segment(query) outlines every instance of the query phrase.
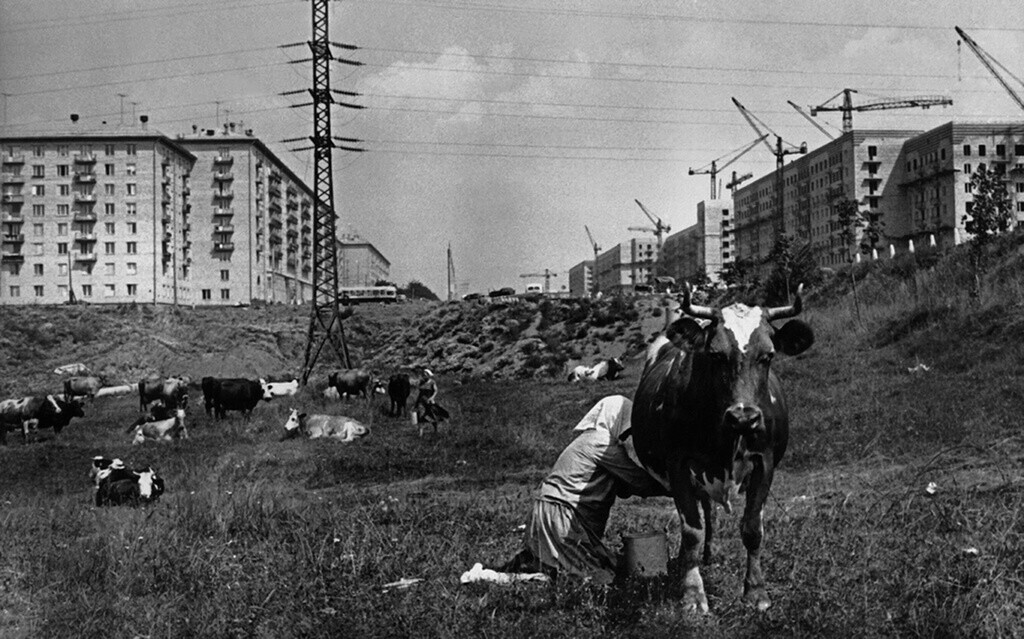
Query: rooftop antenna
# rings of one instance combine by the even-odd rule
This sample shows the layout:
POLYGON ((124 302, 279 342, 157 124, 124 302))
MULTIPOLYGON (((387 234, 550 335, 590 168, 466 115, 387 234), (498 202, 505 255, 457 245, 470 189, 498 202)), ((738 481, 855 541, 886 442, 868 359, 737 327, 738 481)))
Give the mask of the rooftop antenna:
POLYGON ((119 125, 124 125, 124 100, 127 94, 123 93, 117 93, 116 95, 120 97, 120 108, 119 121, 119 125))

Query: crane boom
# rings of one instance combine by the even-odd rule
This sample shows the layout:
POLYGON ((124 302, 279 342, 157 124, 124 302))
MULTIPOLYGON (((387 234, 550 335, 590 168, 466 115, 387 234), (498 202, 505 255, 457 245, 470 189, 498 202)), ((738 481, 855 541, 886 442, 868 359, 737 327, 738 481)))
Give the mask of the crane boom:
POLYGON ((986 68, 1009 94, 1016 104, 1024 110, 1024 100, 1005 80, 995 67, 997 66, 1013 78, 1020 84, 1024 85, 1023 81, 1011 72, 983 49, 969 36, 962 29, 955 27, 956 32, 978 58, 986 68))
POLYGON ((823 134, 830 139, 835 139, 835 136, 820 125, 809 115, 795 103, 787 100, 788 104, 792 107, 803 117, 823 134))
MULTIPOLYGON (((762 131, 757 124, 758 122, 771 133, 774 134, 774 132, 745 108, 737 99, 733 97, 732 100, 735 105, 743 116, 758 135, 762 135, 762 131)), ((770 152, 774 153, 774 150, 770 143, 764 138, 761 138, 770 152)))
POLYGON ((760 142, 767 138, 769 134, 763 134, 760 137, 749 143, 725 154, 698 169, 688 169, 688 175, 705 174, 709 174, 711 182, 710 198, 713 200, 717 197, 717 174, 735 162, 752 149, 760 142), (732 156, 728 161, 721 165, 716 164, 721 160, 730 156, 732 156))
POLYGON ((878 100, 874 102, 853 106, 851 94, 858 92, 853 89, 845 88, 822 104, 811 108, 810 112, 812 116, 820 112, 841 111, 843 115, 843 133, 853 131, 852 116, 853 111, 871 111, 904 108, 928 108, 932 106, 945 106, 953 104, 953 99, 943 96, 935 95, 919 96, 904 98, 887 98, 878 100), (843 99, 841 104, 829 104, 841 95, 843 99))

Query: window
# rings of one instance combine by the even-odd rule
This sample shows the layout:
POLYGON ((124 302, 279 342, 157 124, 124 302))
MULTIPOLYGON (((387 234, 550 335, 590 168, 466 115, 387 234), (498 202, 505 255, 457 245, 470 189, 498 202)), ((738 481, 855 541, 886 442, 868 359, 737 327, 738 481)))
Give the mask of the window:
POLYGON ((104 212, 106 216, 111 216, 115 215, 115 203, 105 203, 104 208, 104 212))
POLYGON ((44 224, 40 223, 36 223, 32 225, 33 227, 33 236, 38 237, 42 237, 44 234, 44 224))
POLYGON ((869 159, 873 159, 877 154, 877 146, 868 146, 868 157, 869 159))
POLYGON ((33 264, 33 271, 35 276, 44 276, 44 264, 33 264))
POLYGON ((878 197, 870 197, 868 198, 869 202, 869 207, 872 208, 877 208, 878 206, 878 197))
POLYGON ((984 145, 978 145, 978 155, 981 156, 986 156, 986 146, 984 145))
POLYGON ((92 297, 93 294, 92 285, 88 284, 84 284, 82 287, 82 297, 92 297))
POLYGON ((104 284, 104 297, 112 297, 116 295, 116 284, 104 284))
POLYGON ((126 242, 126 253, 132 255, 137 254, 137 242, 126 242))
POLYGON ((116 226, 114 222, 105 222, 104 227, 105 233, 113 235, 115 232, 116 226))
POLYGON ((126 165, 126 175, 131 176, 136 176, 137 172, 137 168, 135 164, 131 163, 126 165))
POLYGON ((137 144, 126 144, 126 154, 132 156, 137 155, 137 144))
POLYGON ((57 165, 57 175, 60 177, 66 177, 70 175, 69 165, 57 165))
POLYGON ((229 300, 230 298, 230 289, 222 289, 221 288, 220 293, 221 300, 229 300))
POLYGON ((133 262, 126 263, 126 273, 130 275, 137 275, 137 263, 133 262))
POLYGON ((58 271, 58 275, 65 276, 68 274, 68 265, 64 262, 57 264, 58 271))
POLYGON ((39 146, 35 146, 34 148, 33 146, 33 155, 36 157, 42 157, 44 156, 44 152, 43 147, 39 146))
POLYGON ((33 217, 41 217, 45 215, 45 205, 41 204, 33 204, 32 207, 32 213, 33 217))
POLYGON ((70 213, 70 205, 66 204, 58 204, 56 212, 57 216, 68 216, 70 213))
POLYGON ((115 152, 115 148, 113 144, 106 144, 104 147, 104 154, 107 156, 113 156, 115 152))
POLYGON ((104 264, 104 274, 108 276, 112 276, 116 274, 116 267, 115 263, 108 262, 104 264))
POLYGON ((44 255, 44 247, 43 243, 33 243, 33 255, 44 255))
POLYGON ((127 295, 133 297, 137 295, 137 284, 127 284, 126 287, 127 291, 127 295))
POLYGON ((13 285, 9 287, 9 297, 20 297, 20 286, 13 285))
POLYGON ((1017 202, 1016 205, 1017 212, 1024 212, 1024 202, 1017 202))
POLYGON ((126 191, 127 195, 131 196, 136 195, 136 184, 134 183, 127 183, 126 186, 126 191))
POLYGON ((1019 182, 1015 184, 1015 189, 1017 193, 1024 193, 1024 183, 1020 182, 1019 182))
POLYGON ((133 222, 128 222, 127 225, 128 233, 133 235, 138 233, 137 232, 137 223, 133 222))
POLYGON ((57 151, 58 155, 63 156, 68 156, 69 150, 67 145, 58 145, 57 147, 57 151))
POLYGON ((62 222, 57 224, 57 236, 67 236, 69 226, 67 222, 62 222))
POLYGON ((224 269, 220 270, 220 277, 221 281, 229 281, 230 272, 231 271, 227 269, 224 269))
POLYGON ((941 160, 945 160, 946 158, 946 149, 944 148, 942 148, 940 152, 940 158, 941 160))
POLYGON ((57 285, 58 292, 58 296, 62 299, 66 299, 68 296, 68 285, 57 285))
POLYGON ((211 289, 202 289, 201 294, 202 300, 211 300, 212 298, 212 293, 211 289))
POLYGON ((38 184, 36 185, 32 185, 32 190, 31 188, 32 195, 37 196, 45 196, 45 185, 38 184))
POLYGON ((965 202, 965 209, 966 213, 970 214, 972 212, 974 203, 973 201, 969 202, 965 202))
POLYGON ((10 273, 12 276, 16 276, 20 275, 21 269, 21 265, 13 262, 10 266, 10 273))
POLYGON ((63 255, 68 254, 68 243, 63 242, 57 244, 58 254, 63 255))
POLYGON ((115 255, 115 242, 104 242, 104 250, 106 255, 115 255))
POLYGON ((996 147, 996 155, 999 157, 1004 157, 1006 153, 1006 148, 1004 144, 998 144, 996 147))
POLYGON ((43 297, 44 295, 44 286, 42 285, 34 285, 33 287, 34 291, 34 295, 37 297, 43 297))
POLYGON ((963 167, 963 173, 969 176, 972 172, 972 165, 970 164, 964 164, 963 167))
POLYGON ((104 185, 104 195, 111 196, 115 195, 116 191, 115 192, 116 186, 113 184, 108 184, 110 183, 104 185))
POLYGON ((115 176, 115 164, 104 164, 104 176, 115 176))
POLYGON ((137 207, 136 203, 126 203, 126 214, 130 216, 135 216, 137 213, 137 207))
POLYGON ((71 191, 70 190, 70 185, 66 184, 62 184, 58 186, 59 195, 64 196, 69 196, 71 191))
POLYGON ((32 178, 41 178, 45 177, 45 165, 33 165, 32 170, 33 168, 32 178))
POLYGON ((1014 148, 1014 154, 1017 156, 1024 156, 1024 144, 1016 144, 1014 148))

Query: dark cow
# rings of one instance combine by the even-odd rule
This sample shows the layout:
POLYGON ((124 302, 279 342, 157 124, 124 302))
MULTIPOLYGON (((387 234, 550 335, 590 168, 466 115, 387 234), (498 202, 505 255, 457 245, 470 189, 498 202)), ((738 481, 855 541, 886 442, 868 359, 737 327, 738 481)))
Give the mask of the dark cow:
POLYGON ((592 381, 596 381, 604 379, 611 380, 617 379, 619 375, 625 368, 620 358, 611 358, 589 367, 581 365, 575 367, 570 373, 568 377, 568 381, 577 382, 583 380, 592 381))
POLYGON ((264 388, 260 381, 240 378, 232 378, 224 379, 207 377, 202 380, 205 401, 207 406, 212 409, 217 419, 224 419, 228 410, 241 411, 246 418, 250 417, 254 408, 264 397, 264 388))
POLYGON ((165 487, 163 479, 151 468, 136 470, 128 470, 117 464, 120 460, 115 460, 105 471, 99 471, 95 499, 96 506, 106 506, 129 505, 135 506, 146 505, 155 501, 164 493, 165 487))
POLYGON ((84 396, 94 400, 98 391, 103 387, 101 381, 98 377, 92 376, 77 376, 66 379, 64 383, 64 399, 69 401, 79 396, 84 396))
POLYGON ((144 410, 152 402, 160 399, 167 408, 186 408, 188 400, 188 379, 180 377, 160 378, 154 377, 141 380, 138 385, 140 401, 140 410, 144 410))
POLYGON ((59 434, 63 428, 69 424, 72 418, 85 416, 81 405, 74 401, 66 401, 55 395, 45 395, 0 401, 0 445, 6 444, 6 432, 10 426, 21 427, 23 439, 27 444, 29 429, 34 428, 53 428, 55 433, 59 434))
POLYGON ((761 513, 772 483, 774 471, 786 451, 788 436, 788 413, 781 385, 769 366, 776 351, 792 356, 810 348, 814 338, 810 326, 797 319, 776 328, 769 322, 797 315, 803 307, 799 290, 793 305, 779 308, 753 307, 737 304, 720 309, 691 305, 689 285, 685 285, 681 310, 685 316, 671 326, 675 339, 660 340, 643 373, 633 403, 631 428, 623 437, 632 436, 639 460, 668 486, 681 520, 680 562, 684 573, 684 608, 705 611, 709 608, 698 566, 702 544, 705 564, 710 560, 712 529, 712 500, 731 512, 730 493, 746 492, 746 502, 741 522, 741 536, 748 555, 743 598, 765 611, 770 605, 759 560, 763 533, 761 513), (692 317, 709 321, 704 327, 692 317))
POLYGON ((337 390, 340 399, 344 399, 347 396, 361 396, 368 399, 372 377, 370 373, 363 369, 347 369, 347 370, 332 372, 329 376, 329 385, 337 390))
POLYGON ((408 408, 409 396, 412 391, 412 383, 409 378, 409 373, 395 373, 388 381, 388 396, 391 400, 391 407, 388 412, 395 418, 408 413, 408 408))

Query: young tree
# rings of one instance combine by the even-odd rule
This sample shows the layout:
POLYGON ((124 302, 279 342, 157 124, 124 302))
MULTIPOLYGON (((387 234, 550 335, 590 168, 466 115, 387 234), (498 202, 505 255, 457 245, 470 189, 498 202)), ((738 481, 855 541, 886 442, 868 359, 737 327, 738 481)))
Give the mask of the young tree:
POLYGON ((402 292, 407 295, 410 299, 415 298, 420 298, 432 301, 438 301, 438 296, 424 284, 416 280, 411 280, 402 292))
POLYGON ((747 289, 756 288, 759 282, 757 281, 755 263, 749 258, 743 258, 724 265, 719 272, 720 279, 725 286, 729 288, 734 288, 747 289))
MULTIPOLYGON (((836 202, 837 227, 835 233, 841 247, 845 252, 845 259, 848 264, 853 264, 859 236, 858 231, 866 226, 865 218, 861 211, 859 202, 854 199, 844 199, 836 202)), ((856 318, 860 321, 859 300, 857 294, 855 273, 851 267, 849 271, 853 295, 856 318)))
POLYGON ((766 259, 766 263, 772 266, 768 279, 766 292, 770 300, 784 300, 788 304, 790 299, 791 279, 793 267, 793 243, 792 238, 780 232, 776 237, 774 245, 766 259))
POLYGON ((971 262, 975 280, 972 295, 977 298, 980 293, 981 276, 986 268, 985 257, 987 246, 995 236, 1008 230, 1013 222, 1012 204, 1002 175, 983 165, 979 165, 970 180, 974 200, 970 205, 969 213, 962 218, 965 230, 973 236, 970 243, 971 262))

